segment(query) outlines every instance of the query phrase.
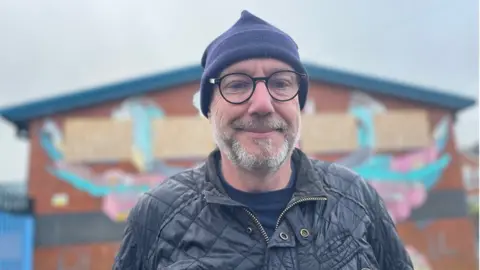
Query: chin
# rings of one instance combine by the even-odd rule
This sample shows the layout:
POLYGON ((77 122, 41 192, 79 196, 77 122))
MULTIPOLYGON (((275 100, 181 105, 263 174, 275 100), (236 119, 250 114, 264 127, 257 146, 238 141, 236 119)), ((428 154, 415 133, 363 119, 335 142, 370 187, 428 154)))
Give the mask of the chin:
POLYGON ((264 147, 255 146, 253 147, 248 147, 244 148, 245 152, 249 155, 256 157, 258 159, 263 159, 267 160, 268 159, 272 159, 277 158, 280 154, 281 156, 281 146, 276 147, 272 146, 264 147))

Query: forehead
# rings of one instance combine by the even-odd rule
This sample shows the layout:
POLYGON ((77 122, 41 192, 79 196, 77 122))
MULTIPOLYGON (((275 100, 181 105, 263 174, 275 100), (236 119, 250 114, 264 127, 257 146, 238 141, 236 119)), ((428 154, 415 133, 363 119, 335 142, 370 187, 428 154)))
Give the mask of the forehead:
POLYGON ((264 58, 254 59, 244 60, 233 64, 225 69, 220 75, 224 75, 230 73, 239 72, 248 74, 252 75, 256 73, 261 72, 265 74, 269 74, 281 70, 294 70, 291 66, 282 61, 275 59, 264 58))

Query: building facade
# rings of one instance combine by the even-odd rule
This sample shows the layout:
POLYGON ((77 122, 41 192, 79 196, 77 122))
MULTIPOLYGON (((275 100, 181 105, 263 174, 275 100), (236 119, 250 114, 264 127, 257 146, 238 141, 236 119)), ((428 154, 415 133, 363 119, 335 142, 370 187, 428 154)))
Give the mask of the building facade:
MULTIPOLYGON (((209 136, 208 121, 200 117, 192 99, 197 90, 201 71, 200 67, 190 67, 161 74, 4 109, 0 113, 3 117, 17 126, 19 136, 30 141, 28 192, 36 201, 36 232, 34 260, 35 269, 110 269, 122 235, 126 216, 140 194, 170 175, 199 163, 214 146, 209 136)), ((341 163, 360 173, 383 197, 402 237, 419 269, 477 269, 474 235, 475 230, 469 219, 462 180, 461 156, 457 151, 453 129, 455 113, 474 104, 473 100, 422 88, 306 64, 312 79, 308 101, 303 118, 303 133, 299 147, 313 157, 341 163)))
MULTIPOLYGON (((479 228, 479 197, 480 193, 479 186, 479 171, 480 167, 479 162, 479 148, 478 143, 476 145, 466 149, 462 150, 460 155, 462 167, 462 173, 464 186, 467 194, 467 200, 469 208, 469 212, 471 216, 475 228, 479 228)), ((476 230, 477 249, 478 247, 479 237, 478 230, 476 230)))
POLYGON ((480 193, 479 186, 479 164, 478 143, 476 146, 466 149, 462 150, 461 153, 462 173, 464 186, 467 192, 468 199, 468 203, 470 207, 470 212, 478 214, 479 194, 480 193))

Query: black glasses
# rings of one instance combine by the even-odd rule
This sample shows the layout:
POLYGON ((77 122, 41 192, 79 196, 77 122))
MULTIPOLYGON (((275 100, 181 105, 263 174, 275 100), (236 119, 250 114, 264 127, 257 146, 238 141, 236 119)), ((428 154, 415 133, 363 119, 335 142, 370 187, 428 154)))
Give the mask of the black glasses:
POLYGON ((212 78, 208 81, 212 84, 218 85, 222 97, 228 102, 234 104, 241 104, 249 100, 252 96, 255 90, 258 81, 264 81, 270 95, 274 100, 283 102, 291 100, 298 94, 302 80, 306 78, 306 74, 302 74, 294 71, 287 70, 283 70, 272 73, 269 77, 252 77, 247 74, 241 73, 233 73, 227 74, 219 78, 212 78))

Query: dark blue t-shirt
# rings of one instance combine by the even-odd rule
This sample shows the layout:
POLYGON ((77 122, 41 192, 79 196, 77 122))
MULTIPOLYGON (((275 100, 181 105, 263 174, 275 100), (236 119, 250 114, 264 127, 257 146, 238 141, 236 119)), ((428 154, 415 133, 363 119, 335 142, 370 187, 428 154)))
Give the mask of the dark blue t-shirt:
POLYGON ((221 171, 221 166, 218 166, 219 176, 227 193, 232 199, 249 207, 257 217, 269 236, 271 236, 274 232, 277 220, 280 214, 285 208, 290 200, 294 192, 295 182, 296 180, 294 167, 292 162, 292 174, 289 183, 286 188, 280 190, 265 192, 256 192, 254 193, 246 192, 236 189, 226 182, 221 171))

